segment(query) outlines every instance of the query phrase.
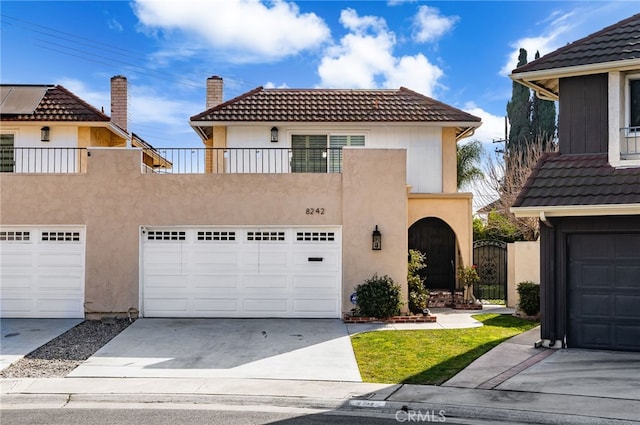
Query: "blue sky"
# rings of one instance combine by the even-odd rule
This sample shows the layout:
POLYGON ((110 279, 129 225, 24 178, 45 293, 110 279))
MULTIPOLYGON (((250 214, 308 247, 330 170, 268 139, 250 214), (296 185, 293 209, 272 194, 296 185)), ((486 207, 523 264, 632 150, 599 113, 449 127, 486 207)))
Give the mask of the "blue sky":
POLYGON ((640 2, 634 1, 429 1, 274 1, 242 0, 22 1, 2 1, 0 79, 3 84, 61 84, 95 106, 109 112, 109 77, 120 74, 128 77, 130 89, 130 128, 150 143, 159 147, 203 146, 188 124, 188 117, 204 110, 205 78, 215 74, 224 78, 226 100, 257 87, 410 88, 481 117, 484 123, 473 138, 487 143, 503 137, 505 106, 511 94, 511 81, 507 75, 515 65, 518 47, 526 47, 531 61, 537 49, 542 55, 640 11, 640 2))

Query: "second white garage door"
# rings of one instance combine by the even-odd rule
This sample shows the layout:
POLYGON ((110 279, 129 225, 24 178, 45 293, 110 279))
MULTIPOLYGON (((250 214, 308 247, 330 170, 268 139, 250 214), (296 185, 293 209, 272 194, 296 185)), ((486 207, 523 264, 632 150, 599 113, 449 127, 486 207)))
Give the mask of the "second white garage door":
POLYGON ((280 317, 339 318, 341 310, 340 302, 341 286, 341 228, 174 228, 145 228, 142 237, 143 316, 148 317, 280 317))

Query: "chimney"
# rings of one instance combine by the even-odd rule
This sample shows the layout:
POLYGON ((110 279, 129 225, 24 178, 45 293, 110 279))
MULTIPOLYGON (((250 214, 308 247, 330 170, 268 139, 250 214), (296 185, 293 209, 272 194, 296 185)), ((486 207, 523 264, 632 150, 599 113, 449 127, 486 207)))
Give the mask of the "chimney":
POLYGON ((126 77, 119 75, 111 78, 111 122, 126 131, 128 131, 128 85, 126 77))
POLYGON ((223 79, 218 76, 212 76, 207 79, 206 92, 206 108, 207 110, 216 106, 223 103, 223 79))

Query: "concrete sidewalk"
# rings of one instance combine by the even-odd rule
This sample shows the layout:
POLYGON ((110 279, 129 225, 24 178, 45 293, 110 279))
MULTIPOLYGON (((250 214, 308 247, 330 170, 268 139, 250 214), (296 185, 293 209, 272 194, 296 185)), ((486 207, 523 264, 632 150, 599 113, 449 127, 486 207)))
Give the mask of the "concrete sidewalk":
POLYGON ((71 408, 106 406, 124 408, 144 408, 159 403, 165 408, 206 408, 210 406, 230 405, 275 406, 315 409, 323 411, 360 411, 363 415, 384 413, 392 417, 400 410, 443 412, 448 419, 465 418, 486 423, 481 421, 514 423, 565 424, 638 423, 638 399, 607 399, 570 395, 498 390, 490 390, 414 385, 393 385, 347 382, 238 379, 94 378, 53 378, 42 379, 1 380, 2 409, 71 408))

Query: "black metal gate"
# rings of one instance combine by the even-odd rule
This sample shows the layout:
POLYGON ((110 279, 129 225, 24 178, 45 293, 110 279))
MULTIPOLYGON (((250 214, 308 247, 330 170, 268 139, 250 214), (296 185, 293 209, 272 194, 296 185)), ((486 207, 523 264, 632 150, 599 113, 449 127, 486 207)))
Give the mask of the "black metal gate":
POLYGON ((474 241, 473 248, 473 262, 477 267, 477 271, 480 278, 479 282, 474 285, 474 296, 481 300, 503 300, 506 304, 507 296, 507 243, 501 241, 489 240, 474 241))

